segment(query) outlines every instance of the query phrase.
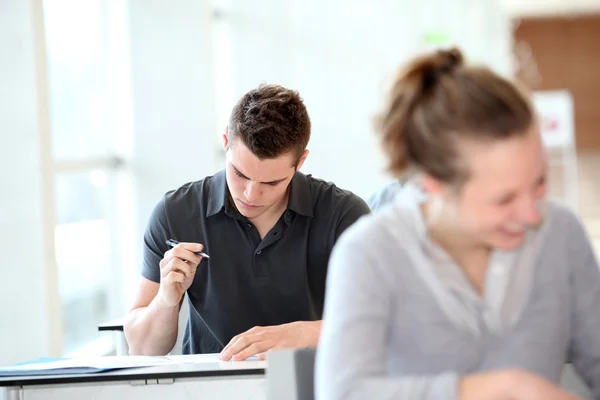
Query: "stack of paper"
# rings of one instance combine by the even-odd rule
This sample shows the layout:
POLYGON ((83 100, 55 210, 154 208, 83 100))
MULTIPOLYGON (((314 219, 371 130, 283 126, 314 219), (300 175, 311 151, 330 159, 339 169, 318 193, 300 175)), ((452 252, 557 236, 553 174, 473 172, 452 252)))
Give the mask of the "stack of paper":
POLYGON ((5 376, 20 376, 43 375, 70 374, 81 374, 102 372, 112 370, 128 368, 134 368, 176 364, 177 362, 166 357, 130 356, 114 356, 110 357, 81 358, 65 359, 42 359, 31 362, 0 368, 0 377, 5 376))

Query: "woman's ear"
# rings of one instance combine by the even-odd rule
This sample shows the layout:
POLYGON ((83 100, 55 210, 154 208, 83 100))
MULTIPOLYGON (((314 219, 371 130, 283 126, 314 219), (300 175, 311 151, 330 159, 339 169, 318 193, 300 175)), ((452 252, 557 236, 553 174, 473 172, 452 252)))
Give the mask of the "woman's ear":
POLYGON ((448 185, 437 179, 429 175, 425 175, 422 177, 421 184, 422 188, 429 197, 429 201, 427 203, 427 211, 425 217, 427 226, 429 226, 443 219, 447 220, 447 219, 452 213, 448 206, 447 199, 448 195, 447 191, 448 185))
POLYGON ((424 174, 421 181, 422 187, 425 192, 429 195, 435 197, 440 197, 444 195, 445 185, 439 180, 427 174, 424 174))

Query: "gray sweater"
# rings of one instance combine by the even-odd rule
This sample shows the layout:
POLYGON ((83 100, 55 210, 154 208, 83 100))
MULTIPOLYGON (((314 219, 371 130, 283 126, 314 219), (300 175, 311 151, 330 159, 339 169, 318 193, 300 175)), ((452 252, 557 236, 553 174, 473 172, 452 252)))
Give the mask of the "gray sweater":
POLYGON ((513 252, 495 252, 491 257, 483 296, 477 296, 458 266, 428 239, 418 205, 420 199, 410 193, 400 195, 390 204, 373 214, 363 217, 341 236, 330 259, 324 322, 317 356, 315 390, 319 400, 356 399, 455 399, 459 377, 474 373, 509 368, 526 369, 558 384, 565 361, 571 363, 590 387, 594 397, 600 399, 600 272, 589 241, 579 220, 568 210, 554 203, 548 203, 542 228, 528 234, 525 245, 513 252))

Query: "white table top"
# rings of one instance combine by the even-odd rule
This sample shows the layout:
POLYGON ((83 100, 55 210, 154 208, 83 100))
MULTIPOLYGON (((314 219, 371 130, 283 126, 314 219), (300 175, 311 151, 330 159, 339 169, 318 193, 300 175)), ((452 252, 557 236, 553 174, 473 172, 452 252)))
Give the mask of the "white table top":
POLYGON ((195 355, 166 356, 176 363, 172 364, 137 368, 129 368, 97 373, 27 376, 0 377, 0 387, 7 386, 12 386, 67 383, 133 380, 175 378, 253 375, 264 375, 267 367, 267 361, 220 361, 217 354, 203 354, 195 355))

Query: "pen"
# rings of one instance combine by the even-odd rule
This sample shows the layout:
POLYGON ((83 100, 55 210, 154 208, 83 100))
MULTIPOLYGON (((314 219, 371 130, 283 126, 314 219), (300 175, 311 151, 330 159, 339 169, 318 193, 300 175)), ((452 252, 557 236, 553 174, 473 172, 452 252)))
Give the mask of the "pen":
MULTIPOLYGON (((178 241, 172 239, 168 239, 166 242, 166 244, 172 247, 176 247, 179 243, 178 241)), ((200 251, 201 252, 195 252, 196 255, 209 259, 210 257, 209 255, 205 253, 200 251)))

